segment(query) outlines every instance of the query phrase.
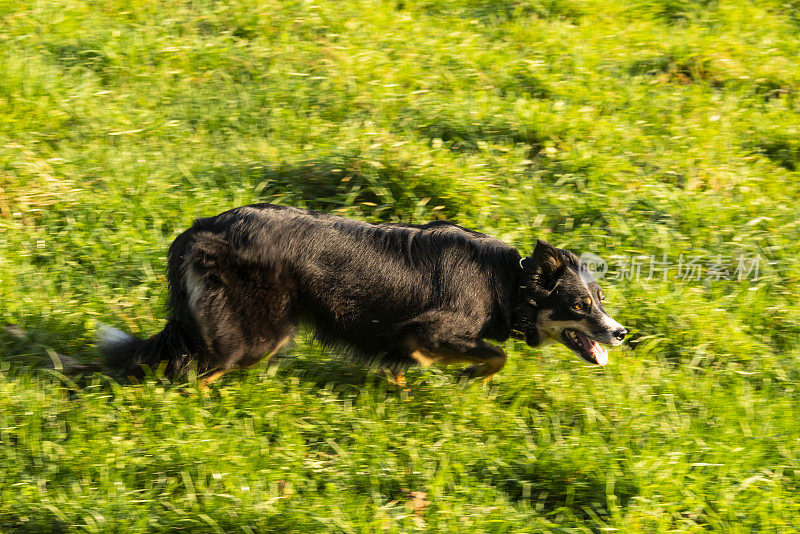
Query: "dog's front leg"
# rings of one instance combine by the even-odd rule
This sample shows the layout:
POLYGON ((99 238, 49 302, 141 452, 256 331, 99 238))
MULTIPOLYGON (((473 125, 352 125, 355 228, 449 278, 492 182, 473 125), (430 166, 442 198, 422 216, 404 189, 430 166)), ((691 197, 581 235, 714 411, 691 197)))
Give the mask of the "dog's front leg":
POLYGON ((412 358, 425 367, 433 363, 440 365, 446 365, 465 362, 473 364, 464 371, 471 377, 483 377, 485 382, 504 367, 506 360, 506 355, 502 349, 482 340, 460 339, 437 344, 435 349, 429 348, 420 344, 413 348, 410 354, 412 358))
POLYGON ((467 361, 474 363, 465 369, 465 373, 470 377, 482 377, 484 382, 487 381, 504 367, 506 362, 506 355, 502 349, 484 341, 478 339, 476 348, 469 351, 468 357, 467 361))

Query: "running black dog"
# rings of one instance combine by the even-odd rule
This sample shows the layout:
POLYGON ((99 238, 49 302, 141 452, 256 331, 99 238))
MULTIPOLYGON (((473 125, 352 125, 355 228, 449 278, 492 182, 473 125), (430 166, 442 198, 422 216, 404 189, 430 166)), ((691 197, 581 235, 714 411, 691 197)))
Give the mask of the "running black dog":
POLYGON ((575 255, 539 240, 530 257, 522 258, 516 249, 492 237, 441 221, 421 225, 375 224, 289 207, 259 204, 234 209, 214 217, 199 219, 170 246, 168 258, 169 302, 170 314, 165 330, 145 341, 106 326, 98 343, 112 365, 134 374, 144 364, 154 368, 163 362, 167 376, 181 375, 194 363, 208 382, 234 367, 250 367, 286 344, 300 324, 309 324, 323 344, 347 349, 349 355, 400 373, 411 364, 468 362, 470 376, 490 377, 505 365, 505 352, 483 339, 505 340, 515 333, 533 347, 551 339, 561 341, 587 362, 604 365, 608 354, 597 342, 620 344, 627 331, 604 312, 602 292, 575 255))

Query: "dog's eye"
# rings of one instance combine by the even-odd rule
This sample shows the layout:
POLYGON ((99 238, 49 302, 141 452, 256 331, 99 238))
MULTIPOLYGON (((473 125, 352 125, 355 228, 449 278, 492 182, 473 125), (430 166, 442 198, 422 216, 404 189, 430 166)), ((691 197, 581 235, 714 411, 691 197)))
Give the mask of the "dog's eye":
POLYGON ((585 297, 579 301, 575 302, 571 308, 575 311, 584 311, 588 310, 591 306, 592 301, 590 297, 585 297))
POLYGON ((598 298, 600 301, 604 301, 605 299, 605 295, 602 290, 599 290, 598 293, 598 298))

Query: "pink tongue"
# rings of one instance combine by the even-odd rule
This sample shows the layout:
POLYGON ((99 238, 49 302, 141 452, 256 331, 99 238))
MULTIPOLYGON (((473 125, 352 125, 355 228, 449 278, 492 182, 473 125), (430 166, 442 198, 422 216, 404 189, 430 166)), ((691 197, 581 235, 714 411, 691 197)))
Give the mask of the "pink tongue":
POLYGON ((591 346, 589 347, 589 351, 594 357, 598 365, 603 366, 608 363, 608 353, 606 349, 601 346, 595 341, 591 341, 591 346))

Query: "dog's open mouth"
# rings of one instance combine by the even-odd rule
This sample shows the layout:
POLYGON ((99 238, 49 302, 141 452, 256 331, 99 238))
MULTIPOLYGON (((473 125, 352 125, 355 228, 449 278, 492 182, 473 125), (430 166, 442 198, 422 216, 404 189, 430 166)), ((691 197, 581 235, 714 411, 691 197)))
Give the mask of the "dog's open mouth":
POLYGON ((585 361, 589 363, 603 366, 608 363, 608 351, 597 342, 578 331, 573 329, 565 329, 562 333, 562 337, 563 343, 585 361))

